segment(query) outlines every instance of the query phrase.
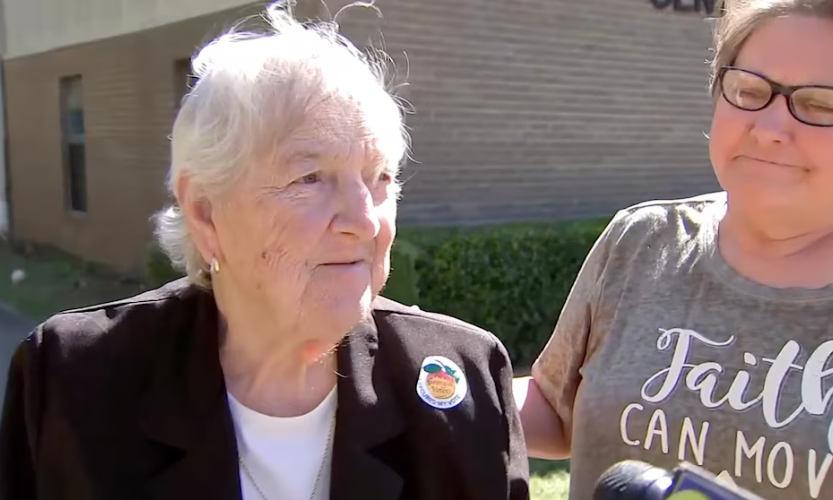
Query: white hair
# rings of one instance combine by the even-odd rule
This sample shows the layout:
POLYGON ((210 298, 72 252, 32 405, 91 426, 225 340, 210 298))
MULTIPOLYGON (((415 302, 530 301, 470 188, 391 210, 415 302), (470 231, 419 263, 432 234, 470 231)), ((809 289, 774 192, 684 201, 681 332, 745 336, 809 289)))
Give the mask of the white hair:
MULTIPOLYGON (((295 19, 292 10, 294 0, 283 0, 269 6, 264 15, 271 29, 260 33, 230 31, 207 44, 192 58, 192 69, 197 82, 185 98, 173 126, 171 164, 167 188, 173 194, 179 178, 187 173, 191 185, 207 195, 233 183, 249 166, 264 158, 275 158, 280 148, 306 120, 311 107, 329 95, 346 93, 366 104, 368 119, 382 125, 374 127, 374 132, 387 135, 380 142, 393 170, 397 170, 409 151, 409 138, 403 121, 401 100, 393 94, 387 72, 389 59, 382 50, 374 49, 362 52, 341 35, 336 22, 301 23, 295 19)), ((211 286, 206 263, 193 241, 181 210, 173 205, 154 216, 156 241, 170 259, 173 266, 186 273, 194 284, 207 288, 211 286)))

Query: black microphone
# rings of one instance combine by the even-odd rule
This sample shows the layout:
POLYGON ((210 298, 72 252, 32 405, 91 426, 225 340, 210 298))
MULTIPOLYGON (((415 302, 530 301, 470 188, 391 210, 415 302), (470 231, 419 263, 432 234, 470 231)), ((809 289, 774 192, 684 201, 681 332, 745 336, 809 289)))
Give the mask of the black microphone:
POLYGON ((596 485, 592 500, 763 500, 762 498, 743 489, 720 482, 715 475, 691 464, 684 462, 671 471, 656 467, 646 463, 634 460, 626 460, 616 464, 603 473, 596 485))

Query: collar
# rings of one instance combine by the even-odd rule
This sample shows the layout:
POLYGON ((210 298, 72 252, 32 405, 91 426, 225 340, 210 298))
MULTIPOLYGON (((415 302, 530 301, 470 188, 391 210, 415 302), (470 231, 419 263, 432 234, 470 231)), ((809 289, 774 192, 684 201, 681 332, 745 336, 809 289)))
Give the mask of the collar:
MULTIPOLYGON (((183 302, 177 306, 188 313, 163 319, 172 339, 160 349, 149 384, 142 398, 141 427, 148 440, 165 449, 164 462, 146 482, 152 497, 157 500, 197 497, 204 499, 240 499, 240 489, 236 443, 233 424, 229 410, 219 353, 218 335, 219 315, 211 293, 194 290, 177 299, 183 302)), ((346 337, 337 351, 337 362, 340 379, 338 385, 338 407, 333 448, 332 499, 337 500, 360 498, 367 500, 390 500, 400 498, 403 480, 382 452, 387 444, 397 440, 405 431, 405 420, 390 381, 385 360, 380 357, 380 341, 375 309, 373 317, 361 323, 346 337)))

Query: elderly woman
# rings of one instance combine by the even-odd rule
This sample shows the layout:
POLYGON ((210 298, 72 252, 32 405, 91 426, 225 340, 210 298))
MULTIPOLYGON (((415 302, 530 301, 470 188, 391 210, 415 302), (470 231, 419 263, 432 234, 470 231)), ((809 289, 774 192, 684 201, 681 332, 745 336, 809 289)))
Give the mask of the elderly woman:
POLYGON ((334 24, 300 25, 283 5, 267 10, 274 30, 260 36, 231 34, 215 39, 193 59, 198 82, 183 104, 173 128, 170 186, 178 205, 158 217, 158 235, 175 263, 187 270, 187 278, 130 299, 59 314, 39 326, 17 351, 12 362, 0 437, 0 498, 5 499, 355 499, 527 499, 526 448, 511 390, 512 370, 505 350, 493 335, 459 321, 395 303, 378 296, 388 277, 399 189, 395 178, 407 144, 398 102, 385 90, 382 69, 337 34, 334 24))
POLYGON ((590 500, 598 476, 619 460, 635 459, 668 468, 685 459, 768 499, 833 498, 833 408, 833 200, 833 0, 749 0, 732 2, 717 26, 713 78, 714 110, 709 153, 723 192, 684 200, 648 202, 618 212, 587 257, 548 343, 528 377, 515 381, 530 455, 546 458, 571 457, 571 499, 590 500))

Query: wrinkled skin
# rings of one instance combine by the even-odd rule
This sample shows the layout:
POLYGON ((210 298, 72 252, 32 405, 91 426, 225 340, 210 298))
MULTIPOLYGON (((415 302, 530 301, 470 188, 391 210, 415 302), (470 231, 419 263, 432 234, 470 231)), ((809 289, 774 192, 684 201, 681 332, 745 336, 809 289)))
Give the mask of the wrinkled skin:
POLYGON ((222 313, 237 331, 258 331, 260 348, 266 349, 279 344, 281 352, 292 351, 308 360, 325 353, 369 313, 372 300, 384 286, 390 270, 390 250, 394 239, 398 189, 395 179, 399 159, 391 154, 392 129, 398 133, 398 112, 392 102, 390 112, 381 112, 356 99, 336 95, 315 106, 303 125, 280 150, 276 159, 256 162, 235 185, 200 205, 202 212, 190 217, 206 261, 217 258, 221 270, 213 278, 215 296, 222 313))

